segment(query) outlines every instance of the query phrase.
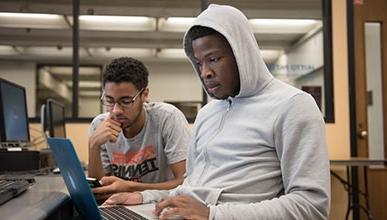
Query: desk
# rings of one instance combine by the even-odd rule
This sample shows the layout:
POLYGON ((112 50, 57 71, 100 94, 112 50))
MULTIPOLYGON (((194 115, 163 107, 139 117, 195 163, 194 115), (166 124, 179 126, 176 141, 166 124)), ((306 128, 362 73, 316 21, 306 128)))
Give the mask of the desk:
POLYGON ((338 179, 343 185, 345 190, 347 191, 348 199, 348 203, 347 208, 346 215, 345 219, 348 219, 350 211, 356 208, 361 210, 366 213, 368 219, 372 220, 373 218, 370 209, 369 205, 368 188, 368 182, 367 171, 369 166, 383 166, 387 165, 387 159, 379 159, 357 158, 351 158, 349 159, 330 160, 330 165, 340 165, 346 167, 346 174, 347 178, 346 180, 341 177, 331 169, 331 175, 338 179), (363 178, 365 189, 363 193, 356 184, 356 187, 352 183, 351 179, 350 170, 353 167, 363 167, 364 171, 364 180, 363 178), (358 197, 363 196, 365 200, 366 204, 365 206, 361 205, 360 202, 354 203, 352 198, 356 193, 358 197))
POLYGON ((72 217, 72 207, 68 193, 62 178, 60 175, 49 175, 47 176, 36 176, 35 178, 36 182, 26 191, 19 196, 11 200, 0 206, 0 213, 1 219, 22 220, 29 219, 29 220, 52 219, 58 219, 72 217))

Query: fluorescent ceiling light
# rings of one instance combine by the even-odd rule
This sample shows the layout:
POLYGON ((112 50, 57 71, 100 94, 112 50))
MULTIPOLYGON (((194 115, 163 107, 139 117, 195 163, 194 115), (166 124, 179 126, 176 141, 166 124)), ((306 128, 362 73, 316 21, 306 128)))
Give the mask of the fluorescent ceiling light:
POLYGON ((249 20, 255 33, 306 33, 313 29, 314 28, 322 24, 321 21, 317 20, 307 19, 251 19, 249 20))
POLYGON ((161 49, 157 54, 158 57, 163 58, 181 59, 186 59, 186 57, 185 53, 183 49, 174 49, 170 48, 172 49, 161 49))
MULTIPOLYGON (((23 54, 30 55, 47 56, 58 57, 62 57, 66 56, 67 57, 71 57, 72 55, 72 47, 64 47, 60 49, 59 49, 56 47, 24 47, 25 49, 23 54)), ((79 52, 80 57, 81 56, 85 56, 85 51, 84 53, 81 49, 79 52)))
POLYGON ((19 53, 11 46, 4 45, 0 45, 0 55, 18 55, 19 53))
POLYGON ((19 28, 29 28, 52 29, 65 29, 69 27, 65 20, 63 16, 55 14, 45 14, 23 13, 0 13, 0 27, 19 28))
POLYGON ((156 50, 155 49, 135 48, 111 48, 107 50, 106 48, 89 48, 89 50, 92 56, 99 57, 108 57, 112 58, 125 56, 134 57, 154 57, 156 52, 156 50))
MULTIPOLYGON (((83 80, 79 81, 79 87, 82 89, 90 89, 94 88, 98 89, 101 88, 101 82, 99 81, 81 81, 83 80)), ((72 87, 73 83, 72 84, 72 80, 69 80, 65 82, 67 86, 72 87)), ((53 74, 53 75, 57 76, 54 74, 53 74)))
POLYGON ((99 91, 82 91, 80 88, 79 95, 79 96, 86 97, 99 97, 101 96, 101 92, 99 91))
POLYGON ((84 88, 99 88, 97 89, 101 88, 101 82, 99 81, 80 81, 79 83, 79 87, 84 88))
MULTIPOLYGON (((154 31, 156 28, 156 19, 151 17, 137 16, 106 16, 86 15, 82 15, 79 17, 80 29, 87 30, 91 30, 114 31, 154 31)), ((73 18, 69 15, 69 21, 72 22, 73 18)))
POLYGON ((191 17, 169 17, 167 18, 160 18, 159 21, 159 29, 160 31, 179 32, 185 32, 188 28, 193 22, 195 18, 191 17))
MULTIPOLYGON (((66 66, 54 66, 56 67, 49 66, 51 67, 47 67, 47 71, 55 75, 66 76, 71 76, 73 71, 72 67, 66 66)), ((80 75, 85 76, 93 76, 100 75, 101 71, 101 69, 96 67, 79 67, 79 71, 80 75)))

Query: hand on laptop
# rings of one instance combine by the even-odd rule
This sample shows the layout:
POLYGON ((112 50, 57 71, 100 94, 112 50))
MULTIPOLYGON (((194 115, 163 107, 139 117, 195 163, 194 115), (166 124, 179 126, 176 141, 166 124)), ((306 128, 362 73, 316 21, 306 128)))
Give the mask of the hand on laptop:
POLYGON ((209 208, 204 204, 194 199, 193 197, 185 195, 178 195, 180 196, 170 197, 166 198, 157 203, 155 207, 156 208, 155 213, 159 218, 160 220, 167 219, 184 219, 207 220, 209 216, 209 208))
POLYGON ((102 206, 117 205, 119 204, 124 205, 131 205, 142 204, 143 200, 142 196, 140 193, 136 192, 132 193, 118 193, 114 194, 107 199, 102 205, 102 206))
POLYGON ((109 194, 122 192, 126 192, 135 191, 136 182, 124 180, 118 177, 114 176, 105 176, 100 179, 100 183, 103 185, 101 187, 97 187, 92 189, 93 193, 96 194, 109 194))

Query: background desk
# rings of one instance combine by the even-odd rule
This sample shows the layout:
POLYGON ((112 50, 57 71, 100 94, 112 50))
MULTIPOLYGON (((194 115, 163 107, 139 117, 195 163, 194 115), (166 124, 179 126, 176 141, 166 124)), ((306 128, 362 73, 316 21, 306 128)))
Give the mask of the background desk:
MULTIPOLYGON (((367 173, 368 167, 373 166, 387 166, 387 159, 379 159, 357 158, 351 158, 349 159, 344 159, 330 160, 331 166, 335 166, 340 165, 346 167, 346 174, 347 178, 345 180, 341 177, 331 169, 331 174, 336 178, 343 184, 344 188, 347 192, 348 198, 348 203, 347 208, 346 215, 345 219, 348 219, 350 211, 355 209, 364 211, 369 219, 373 219, 372 215, 370 211, 369 203, 368 190, 368 180, 367 173), (365 188, 364 192, 360 190, 358 185, 353 185, 351 175, 351 167, 363 167, 364 171, 364 180, 363 178, 365 188), (358 197, 363 196, 366 202, 365 206, 361 205, 360 202, 354 202, 353 199, 354 195, 358 197)), ((357 218, 353 218, 358 220, 358 215, 357 218)))
POLYGON ((62 178, 60 175, 50 175, 46 176, 36 176, 35 178, 36 182, 26 191, 24 193, 0 206, 0 219, 21 220, 60 219, 67 219, 73 215, 72 210, 73 210, 68 193, 62 178))

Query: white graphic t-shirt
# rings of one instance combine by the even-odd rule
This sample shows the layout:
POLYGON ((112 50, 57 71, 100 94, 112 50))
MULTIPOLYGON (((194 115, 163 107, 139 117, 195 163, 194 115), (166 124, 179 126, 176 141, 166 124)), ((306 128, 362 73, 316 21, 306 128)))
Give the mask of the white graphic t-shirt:
MULTIPOLYGON (((117 141, 113 143, 109 142, 101 145, 101 153, 102 165, 106 174, 116 176, 128 180, 147 183, 151 183, 167 181, 173 179, 173 175, 168 165, 173 164, 186 159, 187 149, 190 139, 190 132, 187 120, 181 111, 169 104, 156 102, 154 103, 144 103, 145 115, 145 123, 144 127, 139 134, 132 138, 126 138, 122 132, 120 133, 117 141)), ((106 119, 109 113, 105 113, 95 117, 90 126, 89 131, 89 136, 91 136, 99 124, 106 119)))

